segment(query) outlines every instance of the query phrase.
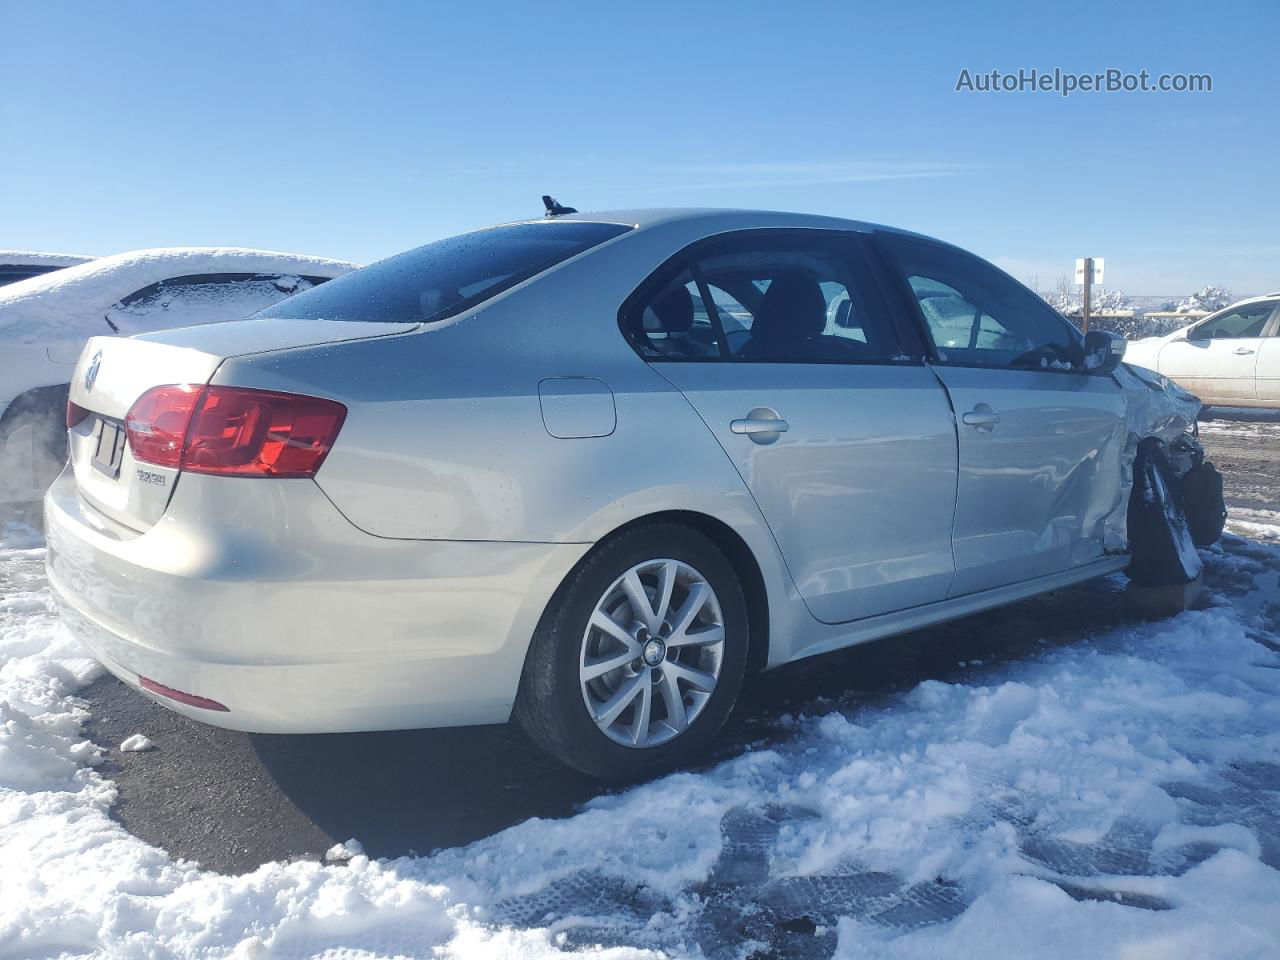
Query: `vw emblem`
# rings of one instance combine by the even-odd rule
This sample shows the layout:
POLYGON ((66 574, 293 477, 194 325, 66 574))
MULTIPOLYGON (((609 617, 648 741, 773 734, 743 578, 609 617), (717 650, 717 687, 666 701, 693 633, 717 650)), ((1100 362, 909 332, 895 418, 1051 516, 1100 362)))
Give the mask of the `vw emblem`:
POLYGON ((86 392, 92 391, 99 371, 102 359, 102 352, 100 349, 92 358, 84 374, 84 388, 86 392))

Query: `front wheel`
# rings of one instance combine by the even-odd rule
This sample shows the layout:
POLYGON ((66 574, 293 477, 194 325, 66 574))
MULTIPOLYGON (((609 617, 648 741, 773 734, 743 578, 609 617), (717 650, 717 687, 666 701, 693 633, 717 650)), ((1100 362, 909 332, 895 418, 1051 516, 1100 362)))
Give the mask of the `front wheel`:
POLYGON ((634 527, 600 546, 583 561, 557 593, 534 635, 515 708, 516 720, 539 745, 570 766, 601 779, 626 780, 650 776, 693 759, 705 749, 724 724, 740 691, 747 658, 748 618, 740 581, 727 557, 702 533, 677 524, 660 522, 634 527))

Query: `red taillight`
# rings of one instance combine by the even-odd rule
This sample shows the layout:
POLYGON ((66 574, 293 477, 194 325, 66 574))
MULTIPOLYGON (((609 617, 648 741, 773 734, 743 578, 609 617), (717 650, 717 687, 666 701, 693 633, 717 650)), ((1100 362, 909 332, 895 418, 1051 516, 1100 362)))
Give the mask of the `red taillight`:
POLYGON ((125 424, 128 440, 136 460, 176 469, 181 466, 184 439, 192 414, 204 388, 184 384, 155 387, 147 391, 135 402, 126 415, 125 424))
POLYGON ((239 387, 173 385, 153 388, 138 399, 125 421, 135 459, 198 473, 238 476, 275 477, 313 477, 328 453, 345 418, 346 409, 342 404, 326 399, 239 387))
POLYGON ((65 416, 66 427, 69 429, 75 426, 86 418, 90 412, 88 409, 68 400, 66 408, 66 418, 65 416))
POLYGON ((333 400, 235 387, 207 386, 189 429, 183 459, 183 469, 203 473, 247 476, 308 477, 314 475, 332 446, 345 417, 346 408, 333 400))

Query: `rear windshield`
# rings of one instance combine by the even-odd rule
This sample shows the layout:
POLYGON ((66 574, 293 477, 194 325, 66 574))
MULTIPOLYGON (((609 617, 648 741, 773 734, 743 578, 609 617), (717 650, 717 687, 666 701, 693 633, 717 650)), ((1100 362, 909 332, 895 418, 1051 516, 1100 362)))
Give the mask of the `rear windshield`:
POLYGON ((632 229, 625 225, 568 221, 550 221, 494 227, 437 241, 387 259, 281 301, 258 313, 258 317, 373 322, 422 322, 440 320, 459 313, 586 250, 632 229))

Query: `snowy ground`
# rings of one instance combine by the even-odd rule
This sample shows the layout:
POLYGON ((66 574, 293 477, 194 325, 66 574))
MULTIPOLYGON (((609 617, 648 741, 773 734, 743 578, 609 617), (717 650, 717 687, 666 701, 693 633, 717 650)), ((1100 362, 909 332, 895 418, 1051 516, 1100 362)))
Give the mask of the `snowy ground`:
POLYGON ((419 857, 371 861, 352 846, 334 864, 271 862, 240 876, 217 874, 178 860, 126 832, 109 814, 117 790, 94 767, 120 744, 84 741, 85 704, 74 695, 97 671, 59 627, 49 611, 38 535, 11 523, 0 538, 0 956, 279 957, 335 956, 539 957, 580 950, 609 956, 804 957, 1277 957, 1280 945, 1280 516, 1258 509, 1205 558, 1213 606, 1158 623, 1124 625, 960 674, 955 682, 928 680, 901 694, 822 701, 776 723, 777 734, 714 767, 590 800, 570 817, 525 822, 470 844, 419 857))

